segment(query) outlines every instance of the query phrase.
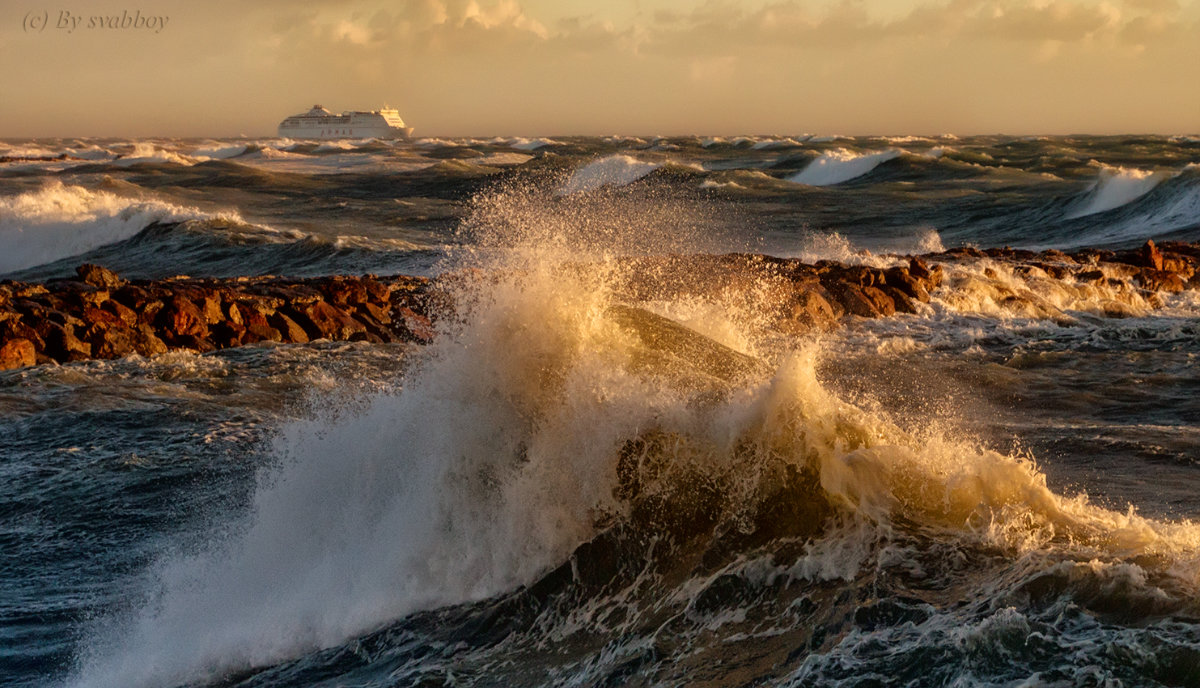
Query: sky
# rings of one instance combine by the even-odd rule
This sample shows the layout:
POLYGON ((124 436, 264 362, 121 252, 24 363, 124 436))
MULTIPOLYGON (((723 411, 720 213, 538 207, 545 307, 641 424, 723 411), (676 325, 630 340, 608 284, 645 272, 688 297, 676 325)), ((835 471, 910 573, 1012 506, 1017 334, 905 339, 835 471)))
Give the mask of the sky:
POLYGON ((334 111, 394 106, 419 136, 761 134, 1200 133, 1200 0, 319 0, 186 0, 0 0, 0 138, 95 136, 272 136, 280 119, 319 103, 334 111))

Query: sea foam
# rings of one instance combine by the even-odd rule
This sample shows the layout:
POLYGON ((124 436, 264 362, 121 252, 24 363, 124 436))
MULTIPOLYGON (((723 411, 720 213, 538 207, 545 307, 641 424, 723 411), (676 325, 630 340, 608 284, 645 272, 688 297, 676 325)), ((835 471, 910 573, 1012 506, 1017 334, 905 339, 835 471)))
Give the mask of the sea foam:
POLYGON ((1097 180, 1083 200, 1080 207, 1067 217, 1076 218, 1111 210, 1125 205, 1145 195, 1165 179, 1166 175, 1152 171, 1133 168, 1102 166, 1097 180))
POLYGON ((595 190, 604 186, 623 186, 644 177, 660 167, 660 163, 643 161, 628 155, 617 154, 605 157, 587 164, 577 170, 562 187, 562 193, 575 193, 595 190))
POLYGON ((857 152, 842 148, 825 151, 820 157, 810 163, 798 173, 789 177, 788 181, 813 186, 826 186, 839 184, 869 173, 879 165, 902 154, 900 150, 888 150, 877 152, 857 152))
MULTIPOLYGON (((650 432, 672 439, 656 461, 659 483, 681 474, 709 476, 736 491, 730 504, 754 503, 777 463, 818 476, 820 496, 862 529, 829 531, 828 552, 868 552, 897 524, 913 524, 931 537, 1000 547, 1012 554, 1053 548, 1078 550, 1082 556, 1194 556, 1200 530, 1189 524, 1168 524, 1093 506, 1085 498, 1056 496, 1032 460, 980 448, 971 440, 927 426, 908 430, 839 398, 817 376, 821 345, 799 341, 778 350, 761 337, 761 310, 657 303, 659 313, 686 313, 695 338, 702 330, 762 361, 764 371, 714 390, 712 378, 681 350, 666 358, 610 317, 627 264, 593 251, 597 229, 628 226, 632 242, 644 241, 646 224, 628 202, 620 205, 631 217, 567 215, 547 197, 505 199, 501 192, 473 222, 479 232, 492 228, 507 251, 481 251, 462 260, 466 270, 445 284, 454 293, 456 316, 439 320, 437 340, 417 355, 402 391, 376 397, 359 409, 284 426, 274 447, 280 463, 262 476, 245 523, 198 554, 166 555, 151 571, 147 601, 131 615, 94 631, 71 685, 135 687, 217 680, 231 672, 271 664, 387 626, 416 611, 486 599, 534 581, 599 532, 604 514, 620 519, 629 508, 618 495, 619 447, 650 432)), ((814 562, 811 570, 852 577, 863 559, 838 557, 837 566, 814 562)), ((1183 575, 1195 577, 1194 561, 1187 560, 1183 575)), ((561 200, 589 202, 584 194, 561 200)))
POLYGON ((213 217, 194 208, 179 206, 152 199, 134 199, 54 181, 39 190, 8 197, 0 197, 0 242, 5 248, 0 254, 0 273, 16 271, 84 253, 101 246, 130 238, 153 222, 175 222, 213 217))

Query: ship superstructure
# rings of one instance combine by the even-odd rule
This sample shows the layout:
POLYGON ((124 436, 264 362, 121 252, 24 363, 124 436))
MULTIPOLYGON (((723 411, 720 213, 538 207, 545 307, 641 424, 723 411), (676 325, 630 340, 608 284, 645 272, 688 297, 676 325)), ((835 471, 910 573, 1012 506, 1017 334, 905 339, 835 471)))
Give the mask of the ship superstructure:
POLYGON ((318 104, 313 106, 308 112, 287 117, 279 125, 277 134, 281 137, 307 139, 376 138, 385 139, 398 139, 409 138, 413 131, 413 127, 407 127, 396 109, 386 108, 370 111, 347 111, 336 115, 318 104))

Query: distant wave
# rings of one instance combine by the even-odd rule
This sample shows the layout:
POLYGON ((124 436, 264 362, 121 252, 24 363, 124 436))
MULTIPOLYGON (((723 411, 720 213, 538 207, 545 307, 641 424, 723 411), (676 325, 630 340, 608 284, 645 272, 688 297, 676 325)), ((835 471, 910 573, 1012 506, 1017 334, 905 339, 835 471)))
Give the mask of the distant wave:
POLYGON ((660 163, 648 162, 626 155, 612 155, 592 162, 578 169, 563 186, 561 192, 566 194, 590 191, 606 186, 623 186, 644 177, 662 166, 660 163))
POLYGON ((494 145, 506 145, 512 148, 519 150, 531 151, 548 146, 559 145, 559 142, 549 138, 533 138, 533 139, 521 137, 498 137, 488 142, 494 145))
POLYGON ((798 173, 787 178, 790 181, 811 186, 826 186, 839 184, 869 173, 882 163, 900 156, 903 152, 893 149, 877 152, 856 152, 843 148, 837 148, 824 153, 798 173))
POLYGON ((190 165, 196 162, 194 158, 171 151, 156 147, 154 144, 145 142, 136 142, 130 152, 121 155, 112 163, 117 165, 124 166, 142 163, 172 163, 186 165, 190 165))
POLYGON ((1149 170, 1121 167, 1111 167, 1106 165, 1101 167, 1099 177, 1077 210, 1068 215, 1068 218, 1078 218, 1114 209, 1125 205, 1147 194, 1165 179, 1166 175, 1149 170))
POLYGON ((105 191, 93 191, 82 187, 54 181, 36 191, 0 198, 0 244, 5 248, 0 254, 0 273, 7 273, 82 254, 104 245, 130 238, 154 222, 177 222, 214 216, 194 208, 178 206, 155 200, 143 200, 121 197, 105 191))

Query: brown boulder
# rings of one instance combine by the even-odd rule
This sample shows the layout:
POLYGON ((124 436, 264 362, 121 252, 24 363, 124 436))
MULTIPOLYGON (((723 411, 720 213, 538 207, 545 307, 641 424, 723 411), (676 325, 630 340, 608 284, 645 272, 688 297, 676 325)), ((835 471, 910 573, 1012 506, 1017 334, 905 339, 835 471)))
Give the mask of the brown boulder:
POLYGON ((884 274, 884 280, 886 285, 903 293, 909 298, 927 303, 930 299, 928 292, 918 279, 914 278, 906 268, 897 266, 886 270, 884 274))
POLYGON ((1156 291, 1179 292, 1185 288, 1185 281, 1176 273, 1160 270, 1142 269, 1135 277, 1136 282, 1143 288, 1156 291))
POLYGON ((92 357, 92 347, 90 343, 83 341, 76 337, 72 328, 55 323, 47 328, 45 335, 45 353, 59 362, 68 362, 88 359, 92 357))
POLYGON ((148 357, 168 352, 167 345, 155 333, 151 326, 143 323, 136 326, 133 330, 133 341, 136 352, 141 356, 148 357))
POLYGON ((136 352, 134 329, 122 324, 118 326, 89 328, 88 340, 91 345, 93 357, 107 359, 121 358, 136 352))
POLYGON ((335 340, 348 340, 357 335, 366 335, 366 327, 348 314, 335 306, 324 301, 318 301, 305 307, 294 315, 290 314, 296 322, 302 326, 311 339, 318 339, 323 338, 335 340))
POLYGON ((208 334, 208 328, 203 314, 194 302, 177 296, 169 301, 157 315, 155 323, 168 342, 181 337, 190 337, 205 338, 208 334))
POLYGON ((268 323, 280 333, 282 341, 294 343, 307 343, 309 339, 308 335, 305 331, 295 320, 281 312, 277 312, 268 317, 268 323))
POLYGON ((207 325, 214 325, 225 320, 225 315, 221 307, 221 297, 217 294, 211 294, 201 299, 199 303, 200 310, 207 325))
POLYGON ((243 343, 252 343, 266 341, 281 342, 282 338, 280 331, 268 325, 264 322, 260 324, 256 322, 247 325, 245 333, 243 336, 243 343))
POLYGON ((114 289, 123 286, 126 282, 114 272, 100 266, 92 264, 84 264, 76 267, 76 273, 83 282, 102 289, 114 289))
POLYGON ((198 336, 193 334, 185 334, 174 337, 173 346, 176 348, 188 349, 200 354, 207 353, 215 351, 217 347, 205 337, 198 336))
POLYGON ((787 313, 786 311, 780 324, 785 331, 799 333, 815 328, 827 329, 833 326, 840 314, 824 296, 815 289, 805 289, 797 292, 795 299, 787 313))
POLYGON ((842 305, 847 313, 863 317, 877 317, 879 313, 875 298, 867 295, 866 290, 875 288, 848 283, 835 283, 828 288, 834 298, 842 305))
POLYGON ((1142 265, 1157 270, 1163 270, 1163 257, 1161 252, 1152 240, 1147 240, 1146 244, 1141 248, 1139 254, 1142 265))
POLYGON ((35 365, 37 361, 37 353, 33 343, 29 339, 17 338, 8 340, 0 348, 0 370, 6 370, 35 365))
POLYGON ((394 327, 403 340, 425 344, 433 341, 435 332, 430 319, 406 307, 399 307, 393 310, 394 317, 394 327))
POLYGON ((34 345, 35 349, 40 351, 44 349, 44 341, 39 333, 32 327, 21 320, 20 317, 10 317, 0 322, 0 342, 9 341, 16 339, 24 339, 29 341, 34 345))
POLYGON ((132 327, 138 325, 138 316, 136 312, 116 300, 110 299, 101 304, 101 309, 114 315, 124 324, 132 327))

